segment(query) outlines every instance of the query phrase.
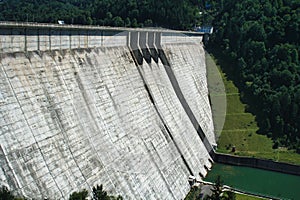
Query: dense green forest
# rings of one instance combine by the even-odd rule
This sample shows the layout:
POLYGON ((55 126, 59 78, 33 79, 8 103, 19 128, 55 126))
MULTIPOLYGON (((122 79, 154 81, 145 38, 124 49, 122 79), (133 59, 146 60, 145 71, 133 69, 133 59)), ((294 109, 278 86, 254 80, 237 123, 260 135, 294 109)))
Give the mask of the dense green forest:
POLYGON ((220 47, 228 59, 234 64, 231 70, 234 72, 235 79, 239 82, 242 92, 248 94, 247 97, 252 99, 252 107, 257 117, 261 133, 267 134, 268 136, 273 138, 275 142, 274 147, 285 146, 296 150, 300 154, 300 65, 299 61, 300 43, 300 0, 231 0, 229 1, 215 1, 214 9, 211 13, 213 20, 213 24, 216 29, 212 44, 216 47, 220 47))
POLYGON ((275 142, 274 148, 284 146, 294 149, 300 154, 300 65, 299 60, 300 44, 300 0, 164 0, 160 1, 150 0, 54 0, 50 1, 42 0, 0 0, 0 21, 21 21, 51 23, 57 23, 57 20, 63 20, 68 24, 80 24, 133 27, 160 27, 187 30, 191 29, 196 25, 206 24, 213 25, 215 32, 212 36, 209 44, 220 49, 233 64, 234 78, 239 81, 240 88, 255 105, 253 106, 261 132, 273 138, 275 142))
POLYGON ((68 24, 79 24, 98 25, 115 26, 138 27, 148 26, 146 27, 158 26, 176 29, 190 29, 195 23, 199 23, 201 17, 199 13, 199 7, 203 6, 203 2, 195 0, 165 0, 161 1, 151 0, 54 0, 50 1, 44 0, 2 0, 0 3, 0 21, 24 21, 50 23, 57 23, 57 20, 63 20, 68 24))

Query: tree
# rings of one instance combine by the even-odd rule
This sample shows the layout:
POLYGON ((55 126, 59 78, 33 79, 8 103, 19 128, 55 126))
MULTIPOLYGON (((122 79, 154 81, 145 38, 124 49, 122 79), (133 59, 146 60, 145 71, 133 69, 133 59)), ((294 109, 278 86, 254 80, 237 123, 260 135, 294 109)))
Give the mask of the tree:
POLYGON ((23 198, 14 196, 11 192, 12 191, 9 191, 7 187, 3 186, 2 187, 0 190, 0 200, 26 200, 23 198))
POLYGON ((113 25, 117 27, 120 27, 124 26, 124 22, 122 18, 118 16, 117 16, 113 18, 113 25))
POLYGON ((70 195, 69 200, 85 200, 88 196, 88 191, 84 189, 83 191, 79 192, 75 192, 70 195))
POLYGON ((98 185, 94 187, 93 188, 92 195, 94 200, 110 200, 110 198, 107 193, 107 192, 103 190, 103 185, 101 184, 100 186, 98 185))
POLYGON ((138 27, 137 19, 135 17, 132 21, 131 26, 135 28, 138 27))
POLYGON ((130 27, 131 26, 131 22, 129 17, 126 17, 125 22, 125 27, 130 27))
POLYGON ((218 175, 215 181, 215 183, 212 190, 213 193, 212 194, 210 197, 207 198, 210 200, 235 200, 236 198, 235 193, 231 191, 224 191, 223 193, 223 182, 220 175, 218 175))
POLYGON ((251 24, 249 25, 249 29, 248 29, 246 37, 256 41, 265 41, 266 37, 266 33, 264 29, 263 24, 258 23, 257 21, 253 22, 251 20, 251 24))
POLYGON ((270 131, 271 126, 269 118, 268 117, 264 119, 263 119, 262 123, 261 128, 263 132, 267 132, 270 131))
POLYGON ((153 23, 151 19, 147 19, 144 23, 145 28, 146 27, 150 27, 153 26, 153 23))
MULTIPOLYGON (((128 22, 127 18, 132 22, 136 18, 136 22, 132 23, 124 23, 127 27, 131 26, 135 27, 142 26, 144 21, 146 26, 153 26, 170 27, 178 29, 191 29, 193 25, 199 21, 199 2, 187 0, 175 1, 164 0, 159 2, 151 0, 145 0, 141 1, 133 0, 105 0, 101 1, 91 0, 74 0, 62 1, 58 0, 46 1, 26 1, 10 0, 2 3, 0 2, 0 19, 14 21, 32 21, 39 22, 56 23, 56 19, 63 19, 66 23, 79 24, 90 24, 101 25, 120 26, 120 19, 113 20, 114 18, 119 16, 122 20, 128 22)), ((213 16, 208 13, 207 18, 210 22, 213 16)))
POLYGON ((226 193, 225 191, 222 197, 222 200, 235 200, 236 198, 236 196, 234 192, 230 191, 226 191, 226 193))
POLYGON ((2 187, 0 190, 0 200, 14 200, 15 198, 13 194, 9 191, 7 187, 3 186, 2 187))
MULTIPOLYGON (((255 41, 251 40, 249 40, 245 43, 244 48, 244 52, 243 56, 246 57, 248 62, 251 60, 251 62, 258 61, 265 57, 266 50, 264 42, 255 41)), ((249 63, 250 65, 254 63, 249 63)))
POLYGON ((222 182, 221 177, 222 176, 218 175, 215 181, 215 183, 212 190, 213 193, 211 197, 209 197, 209 199, 214 200, 221 200, 221 196, 222 192, 223 180, 222 182))
POLYGON ((111 25, 112 23, 113 16, 111 12, 108 12, 106 13, 105 22, 106 25, 111 25))

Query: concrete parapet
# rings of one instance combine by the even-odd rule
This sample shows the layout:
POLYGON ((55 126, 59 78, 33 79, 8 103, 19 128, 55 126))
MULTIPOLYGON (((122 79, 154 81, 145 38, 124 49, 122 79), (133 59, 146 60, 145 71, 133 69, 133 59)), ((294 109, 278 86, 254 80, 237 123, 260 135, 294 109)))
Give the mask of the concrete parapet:
POLYGON ((42 27, 43 28, 38 28, 8 27, 1 27, 0 32, 1 37, 0 42, 0 53, 26 52, 29 51, 42 51, 76 49, 90 48, 103 47, 118 47, 127 45, 127 35, 123 34, 117 34, 120 33, 116 31, 96 30, 84 30, 62 29, 56 28, 54 29, 42 27))
POLYGON ((111 47, 128 46, 129 39, 136 36, 137 44, 146 44, 150 47, 153 47, 153 42, 154 40, 157 48, 162 44, 187 43, 200 43, 202 40, 202 34, 200 33, 167 30, 161 29, 142 29, 120 28, 105 27, 85 26, 62 25, 48 24, 20 23, 4 22, 0 22, 0 33, 1 37, 0 42, 0 53, 36 51, 58 50, 86 48, 105 47, 111 47), (133 34, 130 36, 128 35, 128 31, 133 34))
POLYGON ((187 34, 173 33, 162 33, 161 38, 161 45, 172 44, 178 44, 183 43, 181 44, 193 43, 198 44, 202 43, 202 36, 195 36, 187 34))

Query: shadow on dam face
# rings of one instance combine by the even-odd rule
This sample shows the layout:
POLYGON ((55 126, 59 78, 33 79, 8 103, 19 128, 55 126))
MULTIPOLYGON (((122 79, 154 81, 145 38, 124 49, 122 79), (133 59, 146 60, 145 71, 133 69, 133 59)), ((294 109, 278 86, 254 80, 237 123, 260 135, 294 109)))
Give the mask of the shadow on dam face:
POLYGON ((0 172, 0 184, 8 186, 14 192, 24 196, 38 199, 49 197, 67 199, 72 192, 86 189, 90 191, 93 186, 103 184, 104 189, 114 194, 120 194, 126 199, 183 199, 189 190, 188 176, 192 174, 199 178, 199 174, 206 175, 206 169, 211 167, 211 144, 215 143, 213 126, 205 76, 206 72, 203 47, 201 43, 202 38, 152 32, 129 32, 112 35, 102 33, 98 36, 94 30, 95 35, 87 34, 68 35, 26 35, 26 43, 22 43, 24 35, 4 35, 1 45, 0 75, 1 81, 0 89, 1 93, 0 172), (19 51, 25 44, 27 49, 37 48, 36 41, 42 47, 53 47, 44 51, 19 51), (138 38, 130 41, 134 34, 138 38), (62 48, 56 48, 60 42, 62 48))

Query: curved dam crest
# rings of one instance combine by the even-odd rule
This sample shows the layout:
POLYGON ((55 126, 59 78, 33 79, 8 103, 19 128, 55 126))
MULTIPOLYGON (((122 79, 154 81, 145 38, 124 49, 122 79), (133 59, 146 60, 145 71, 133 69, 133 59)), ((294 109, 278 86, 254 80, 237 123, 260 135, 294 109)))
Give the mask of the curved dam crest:
POLYGON ((44 198, 67 199, 72 192, 91 188, 97 184, 104 184, 104 189, 114 194, 120 194, 126 199, 183 199, 189 191, 188 177, 191 173, 198 178, 205 175, 212 164, 211 147, 215 142, 212 116, 208 96, 206 76, 205 55, 200 36, 184 36, 183 34, 145 31, 129 31, 121 34, 117 31, 87 28, 40 26, 36 25, 8 26, 1 25, 0 58, 0 143, 0 184, 8 186, 13 192, 28 197, 40 199, 44 198))

